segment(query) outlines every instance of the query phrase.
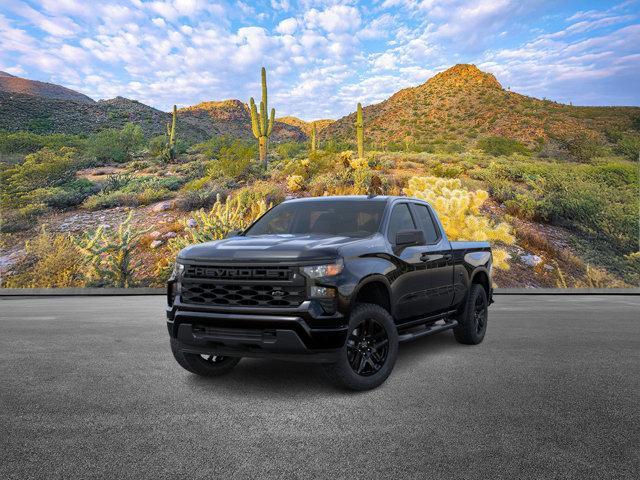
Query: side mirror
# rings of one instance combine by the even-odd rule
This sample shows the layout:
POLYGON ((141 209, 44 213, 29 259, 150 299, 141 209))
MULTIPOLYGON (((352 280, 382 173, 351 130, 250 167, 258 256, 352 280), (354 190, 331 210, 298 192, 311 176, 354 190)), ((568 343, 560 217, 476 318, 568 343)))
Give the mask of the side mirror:
POLYGON ((239 230, 231 230, 226 234, 225 238, 230 238, 238 236, 242 232, 239 230))
POLYGON ((415 245, 423 245, 426 243, 424 233, 422 230, 404 230, 398 232, 396 236, 396 245, 405 247, 415 245))

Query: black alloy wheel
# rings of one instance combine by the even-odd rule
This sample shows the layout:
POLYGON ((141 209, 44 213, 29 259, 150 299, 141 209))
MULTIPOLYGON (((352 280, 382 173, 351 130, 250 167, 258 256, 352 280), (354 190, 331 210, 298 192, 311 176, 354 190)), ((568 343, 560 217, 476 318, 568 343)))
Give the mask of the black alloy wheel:
POLYGON ((386 361, 389 347, 389 340, 385 328, 374 319, 368 318, 361 322, 357 327, 353 329, 347 341, 347 355, 349 363, 354 372, 359 375, 367 377, 376 373, 382 368, 386 361))

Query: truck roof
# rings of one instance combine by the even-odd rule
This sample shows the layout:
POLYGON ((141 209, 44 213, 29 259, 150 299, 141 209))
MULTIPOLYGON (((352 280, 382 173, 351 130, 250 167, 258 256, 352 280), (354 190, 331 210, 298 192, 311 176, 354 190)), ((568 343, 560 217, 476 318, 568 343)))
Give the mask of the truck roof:
POLYGON ((410 197, 401 196, 397 196, 377 195, 373 196, 363 195, 348 195, 344 196, 330 196, 308 197, 295 198, 284 200, 287 202, 308 202, 328 200, 364 200, 382 202, 386 202, 398 198, 403 198, 407 199, 410 197))

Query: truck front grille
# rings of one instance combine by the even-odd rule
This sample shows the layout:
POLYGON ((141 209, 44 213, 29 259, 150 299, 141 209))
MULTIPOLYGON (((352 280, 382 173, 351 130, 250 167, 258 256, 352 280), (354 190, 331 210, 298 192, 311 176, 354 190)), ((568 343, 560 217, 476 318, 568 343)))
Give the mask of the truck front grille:
POLYGON ((217 266, 201 265, 187 265, 182 282, 181 297, 183 303, 218 306, 275 307, 297 307, 305 300, 306 294, 305 278, 290 267, 217 266))

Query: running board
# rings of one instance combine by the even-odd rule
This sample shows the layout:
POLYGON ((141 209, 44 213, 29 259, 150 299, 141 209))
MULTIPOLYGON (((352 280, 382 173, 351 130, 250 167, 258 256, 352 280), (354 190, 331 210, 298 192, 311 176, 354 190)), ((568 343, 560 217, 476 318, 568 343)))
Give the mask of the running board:
POLYGON ((455 320, 451 320, 441 324, 435 324, 427 325, 423 328, 412 332, 407 332, 399 335, 398 339, 400 343, 411 341, 422 337, 431 335, 456 327, 459 323, 455 320))

